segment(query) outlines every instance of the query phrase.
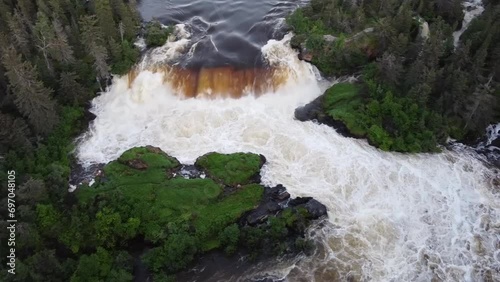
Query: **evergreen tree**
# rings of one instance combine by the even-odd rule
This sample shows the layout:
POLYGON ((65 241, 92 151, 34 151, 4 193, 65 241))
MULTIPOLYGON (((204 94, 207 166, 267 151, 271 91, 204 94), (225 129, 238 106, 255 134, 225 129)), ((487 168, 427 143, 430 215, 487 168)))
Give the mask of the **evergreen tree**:
POLYGON ((31 134, 30 130, 28 126, 22 118, 16 118, 11 115, 0 112, 0 124, 2 125, 0 128, 0 153, 4 153, 8 151, 8 149, 18 149, 28 151, 32 150, 32 146, 29 137, 31 134))
POLYGON ((35 1, 31 0, 17 0, 17 6, 18 6, 24 20, 29 23, 31 24, 33 23, 35 18, 36 18, 37 9, 36 8, 35 1))
POLYGON ((117 39, 119 36, 116 23, 115 23, 113 14, 112 9, 110 5, 110 0, 94 0, 96 15, 98 22, 100 28, 106 39, 111 38, 117 39))
POLYGON ((29 23, 26 22, 24 18, 18 10, 16 10, 13 15, 8 22, 11 36, 15 46, 27 57, 30 57, 31 50, 30 46, 30 42, 31 38, 28 27, 29 23))
POLYGON ((57 122, 58 118, 55 110, 56 104, 51 98, 52 90, 44 86, 42 82, 38 80, 38 76, 35 68, 28 62, 24 61, 17 53, 13 47, 2 50, 2 62, 7 71, 6 73, 15 96, 14 102, 18 109, 28 120, 30 124, 34 129, 37 134, 46 135, 53 129, 57 122))
POLYGON ((473 131, 484 128, 488 125, 494 121, 497 116, 498 102, 498 97, 493 95, 492 80, 491 76, 486 83, 478 85, 476 89, 469 98, 469 102, 466 106, 464 110, 464 120, 465 122, 464 129, 469 129, 473 131))
POLYGON ((69 63, 74 62, 73 50, 69 43, 68 37, 61 24, 57 19, 54 19, 52 23, 53 23, 53 28, 55 33, 54 40, 51 47, 51 54, 54 59, 60 62, 69 63))
POLYGON ((60 86, 58 90, 58 96, 65 104, 74 105, 81 105, 88 100, 90 95, 86 89, 77 81, 78 77, 76 73, 72 72, 64 72, 60 74, 59 84, 60 86))
POLYGON ((105 46, 105 42, 102 33, 97 25, 97 20, 95 16, 83 16, 80 21, 80 25, 82 30, 81 35, 82 41, 86 47, 89 54, 93 57, 94 61, 94 68, 100 78, 105 78, 109 76, 110 67, 107 63, 108 57, 108 52, 105 46))
POLYGON ((403 73, 403 66, 401 62, 397 57, 392 54, 386 52, 377 62, 378 74, 380 80, 385 84, 393 89, 396 89, 400 82, 401 77, 403 73))

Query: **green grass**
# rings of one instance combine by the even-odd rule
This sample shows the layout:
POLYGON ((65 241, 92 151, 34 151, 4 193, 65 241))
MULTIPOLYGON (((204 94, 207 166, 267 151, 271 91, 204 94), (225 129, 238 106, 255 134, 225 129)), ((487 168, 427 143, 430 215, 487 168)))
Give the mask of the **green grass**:
POLYGON ((180 165, 177 159, 169 156, 163 152, 156 148, 152 147, 136 147, 125 152, 119 157, 118 162, 123 163, 135 159, 140 159, 146 162, 149 167, 154 168, 172 169, 180 165))
POLYGON ((366 137, 371 144, 385 151, 412 152, 434 152, 438 150, 436 146, 437 142, 434 132, 439 132, 440 116, 419 107, 409 99, 395 96, 389 91, 385 91, 375 84, 375 90, 371 89, 365 77, 365 82, 370 90, 371 98, 364 100, 359 95, 361 87, 355 84, 343 83, 336 84, 326 91, 323 101, 323 111, 336 120, 342 121, 346 126, 351 134, 358 137, 366 137))
POLYGON ((82 187, 75 192, 78 200, 78 205, 69 210, 68 217, 62 219, 48 207, 40 206, 38 214, 40 224, 49 232, 53 232, 60 242, 77 254, 100 247, 111 248, 125 244, 132 239, 144 240, 152 248, 143 255, 144 262, 152 273, 163 273, 172 274, 188 266, 197 256, 212 250, 220 249, 230 256, 241 248, 249 249, 252 254, 283 254, 286 250, 288 236, 298 231, 302 234, 308 224, 307 219, 300 211, 296 212, 289 209, 278 216, 270 216, 267 224, 241 227, 238 223, 244 214, 258 207, 262 199, 266 187, 256 183, 244 184, 252 181, 253 176, 259 173, 263 161, 260 155, 240 153, 226 155, 214 153, 206 155, 198 159, 197 164, 210 172, 209 176, 217 175, 217 180, 211 178, 197 179, 171 178, 171 169, 177 166, 178 162, 156 148, 149 147, 133 148, 126 152, 117 160, 109 163, 103 169, 105 174, 91 187, 82 187), (148 164, 144 169, 135 169, 127 165, 132 159, 137 163, 148 164), (228 187, 224 183, 241 184, 241 186, 228 187), (229 173, 228 179, 222 175, 225 171, 229 173))
POLYGON ((261 159, 259 155, 250 153, 238 153, 230 154, 210 153, 197 159, 195 164, 205 170, 210 177, 227 185, 248 184, 252 182, 252 178, 260 172, 261 165, 261 159))
POLYGON ((224 228, 234 223, 240 218, 242 214, 255 208, 261 200, 264 190, 263 186, 256 184, 251 184, 242 187, 234 193, 226 197, 222 200, 212 205, 208 205, 199 211, 198 216, 195 221, 194 225, 200 237, 208 239, 203 244, 203 249, 206 251, 220 247, 219 234, 224 228))
POLYGON ((185 222, 191 220, 193 214, 197 214, 208 205, 212 204, 222 192, 222 187, 210 179, 190 179, 176 178, 167 180, 165 172, 159 168, 142 171, 135 170, 118 163, 114 162, 106 166, 104 170, 109 179, 107 182, 91 187, 79 190, 78 197, 82 203, 88 202, 98 196, 112 202, 111 205, 127 204, 130 208, 132 214, 138 215, 144 225, 154 222, 161 224, 165 224, 169 222, 185 222), (121 199, 115 199, 116 195, 120 195, 121 199))
POLYGON ((366 129, 362 123, 362 119, 359 114, 359 110, 362 105, 362 101, 359 95, 360 86, 349 83, 339 83, 334 85, 325 92, 323 103, 323 107, 326 113, 336 120, 342 121, 353 135, 361 137, 366 135, 366 129))
MULTIPOLYGON (((180 253, 186 252, 191 253, 191 242, 195 250, 200 253, 219 248, 227 248, 221 242, 222 234, 227 227, 235 224, 244 213, 253 209, 260 203, 264 190, 263 186, 256 184, 243 185, 228 194, 223 193, 223 185, 210 178, 200 179, 169 178, 169 170, 178 166, 177 160, 152 147, 139 147, 125 152, 118 160, 111 162, 104 167, 104 177, 93 186, 78 189, 76 193, 81 207, 85 210, 98 206, 97 212, 100 216, 99 220, 90 219, 88 241, 100 244, 105 241, 111 245, 140 235, 157 246, 157 252, 151 253, 151 261, 168 269, 177 269, 176 258, 168 254, 177 247, 171 243, 182 237, 191 238, 190 244, 179 246, 180 253), (130 167, 126 164, 133 159, 148 164, 146 169, 140 170, 130 167), (108 226, 102 229, 103 224, 108 226)), ((214 154, 203 155, 196 164, 205 167, 211 176, 215 174, 217 181, 231 184, 251 182, 251 177, 260 172, 261 160, 260 155, 239 153, 230 155, 214 154)), ((234 241, 228 251, 236 248, 237 236, 234 241)), ((192 256, 185 256, 186 263, 192 260, 192 256)))
MULTIPOLYGON (((253 184, 243 186, 227 196, 222 196, 223 186, 210 178, 200 179, 168 178, 167 170, 175 167, 179 164, 175 159, 158 150, 147 147, 141 147, 132 149, 124 153, 119 159, 108 164, 103 168, 105 180, 98 181, 96 185, 77 190, 78 199, 82 205, 93 203, 96 199, 120 214, 122 219, 126 219, 132 216, 138 218, 141 223, 141 230, 147 238, 154 238, 161 235, 169 223, 182 224, 187 223, 195 227, 196 236, 204 239, 199 241, 204 243, 202 249, 207 250, 219 247, 218 235, 225 227, 236 222, 244 212, 251 210, 260 202, 264 189, 261 185, 253 184), (148 164, 148 168, 144 170, 138 170, 123 164, 135 159, 141 160, 148 164)), ((200 158, 200 162, 211 168, 209 173, 216 175, 227 183, 242 183, 249 182, 250 177, 259 172, 261 160, 259 155, 251 154, 234 154, 228 155, 210 154, 200 158), (222 175, 224 167, 227 167, 231 177, 227 178, 222 175)))

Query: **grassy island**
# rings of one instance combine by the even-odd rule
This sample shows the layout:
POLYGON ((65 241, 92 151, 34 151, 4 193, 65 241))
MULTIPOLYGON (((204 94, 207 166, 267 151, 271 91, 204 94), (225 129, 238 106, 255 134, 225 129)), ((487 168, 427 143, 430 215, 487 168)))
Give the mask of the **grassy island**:
POLYGON ((195 166, 186 166, 157 148, 148 146, 130 149, 122 154, 118 159, 107 164, 98 172, 95 181, 81 185, 74 193, 67 194, 63 203, 44 201, 36 202, 32 217, 36 225, 27 238, 23 235, 19 240, 21 253, 18 263, 17 276, 7 276, 10 280, 19 281, 36 280, 43 277, 47 281, 131 281, 133 277, 133 261, 139 259, 145 265, 147 274, 156 281, 166 281, 174 279, 176 273, 194 265, 197 257, 207 252, 219 250, 230 256, 239 253, 249 254, 251 259, 309 251, 313 247, 305 238, 305 232, 313 220, 325 215, 327 208, 310 198, 290 199, 283 186, 265 187, 260 184, 260 170, 265 161, 263 156, 250 153, 223 154, 210 153, 197 159, 195 166), (44 260, 43 272, 37 265, 44 260), (188 168, 192 174, 185 174, 188 168))

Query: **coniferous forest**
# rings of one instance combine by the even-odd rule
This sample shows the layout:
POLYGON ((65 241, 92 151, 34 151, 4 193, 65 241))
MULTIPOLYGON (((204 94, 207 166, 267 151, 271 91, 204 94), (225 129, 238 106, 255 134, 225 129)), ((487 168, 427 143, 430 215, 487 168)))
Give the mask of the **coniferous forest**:
MULTIPOLYGON (((0 176, 2 183, 7 183, 8 171, 15 171, 16 187, 16 218, 18 222, 16 230, 16 275, 10 275, 7 271, 8 253, 6 221, 9 208, 7 186, 2 185, 2 200, 0 206, 2 220, 1 233, 2 281, 69 281, 98 281, 100 277, 113 276, 114 281, 126 281, 131 279, 125 254, 110 255, 103 249, 96 250, 100 258, 94 258, 95 249, 79 253, 66 249, 73 235, 62 230, 54 221, 71 206, 71 198, 68 192, 68 185, 73 139, 86 128, 89 119, 84 114, 84 109, 97 92, 106 87, 112 74, 125 74, 137 60, 140 51, 133 45, 140 27, 140 20, 134 1, 110 0, 83 1, 79 0, 12 0, 1 0, 0 5, 0 176), (114 267, 110 275, 111 264, 116 262, 124 264, 114 267), (86 252, 90 256, 83 256, 80 265, 77 257, 86 252), (96 280, 89 275, 96 272, 96 280)), ((79 232, 73 229, 74 236, 79 232)))
POLYGON ((344 123, 352 135, 367 138, 371 144, 388 151, 413 152, 432 152, 449 137, 463 141, 473 143, 484 133, 487 126, 499 120, 500 44, 500 7, 498 1, 484 1, 485 11, 477 17, 455 43, 453 33, 461 29, 464 16, 461 0, 444 1, 440 0, 387 1, 377 0, 368 1, 312 0, 311 4, 294 12, 288 19, 296 35, 292 41, 293 47, 307 51, 308 59, 327 75, 356 75, 360 78, 358 83, 353 85, 338 84, 326 92, 323 104, 323 110, 325 114, 344 123))
MULTIPOLYGON (((86 110, 96 94, 109 86, 112 76, 126 74, 139 59, 140 51, 133 44, 140 32, 141 22, 134 0, 0 0, 0 179, 3 191, 0 201, 1 235, 0 281, 131 281, 133 277, 133 258, 125 243, 135 239, 148 241, 154 250, 144 257, 150 271, 161 281, 190 265, 198 254, 224 246, 227 253, 232 253, 242 244, 251 249, 264 248, 263 242, 272 242, 280 254, 286 247, 278 243, 300 222, 302 234, 309 219, 307 212, 288 210, 265 228, 239 229, 235 223, 241 214, 250 210, 261 199, 263 187, 243 176, 247 190, 217 202, 206 202, 203 195, 197 198, 198 218, 186 220, 186 225, 170 225, 165 232, 156 220, 155 206, 149 202, 133 201, 112 191, 121 185, 121 173, 128 172, 126 155, 108 167, 109 175, 117 177, 108 183, 99 183, 111 193, 85 192, 78 196, 68 192, 68 181, 73 160, 74 139, 86 129, 90 119, 86 110), (6 190, 10 171, 16 171, 16 275, 8 275, 7 223, 9 207, 6 190), (151 214, 138 215, 140 211, 152 208, 151 214)), ((308 5, 295 11, 286 20, 295 34, 291 45, 310 55, 308 59, 326 76, 356 75, 358 82, 337 84, 325 92, 322 103, 324 114, 344 123, 352 135, 368 139, 371 144, 388 151, 411 152, 437 152, 448 137, 472 143, 483 134, 487 125, 500 121, 500 1, 484 0, 485 11, 473 21, 456 45, 452 34, 461 28, 464 15, 461 0, 312 0, 308 5)), ((141 150, 153 156, 147 162, 150 167, 146 180, 155 182, 160 170, 172 169, 180 164, 161 153, 141 150)), ((152 22, 146 28, 146 43, 150 46, 162 46, 171 30, 162 28, 160 22, 152 22)), ((213 192, 214 200, 222 191, 216 183, 225 176, 221 173, 220 179, 201 181, 196 184, 213 192)), ((175 189, 190 186, 174 179, 160 179, 175 189)), ((258 157, 251 155, 254 171, 258 173, 262 165, 258 157)), ((302 239, 294 243, 297 247, 307 249, 308 243, 302 239)), ((125 196, 147 198, 130 189, 125 196)), ((138 180, 129 174, 130 183, 138 180)), ((235 171, 249 171, 247 167, 235 171)))

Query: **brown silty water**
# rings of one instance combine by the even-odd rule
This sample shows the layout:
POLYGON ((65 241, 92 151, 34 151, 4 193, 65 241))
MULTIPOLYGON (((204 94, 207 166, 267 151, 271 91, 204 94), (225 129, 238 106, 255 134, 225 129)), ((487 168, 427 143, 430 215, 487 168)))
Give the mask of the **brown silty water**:
MULTIPOLYGON (((154 73, 161 73, 166 84, 170 85, 178 96, 189 98, 215 98, 219 97, 232 98, 239 98, 246 95, 252 95, 259 96, 265 93, 274 92, 278 87, 286 82, 289 76, 287 69, 271 67, 251 68, 246 68, 238 69, 230 66, 220 67, 211 67, 196 69, 165 65, 146 69, 154 73)), ((139 72, 144 70, 133 70, 128 74, 129 86, 133 83, 139 72)))

